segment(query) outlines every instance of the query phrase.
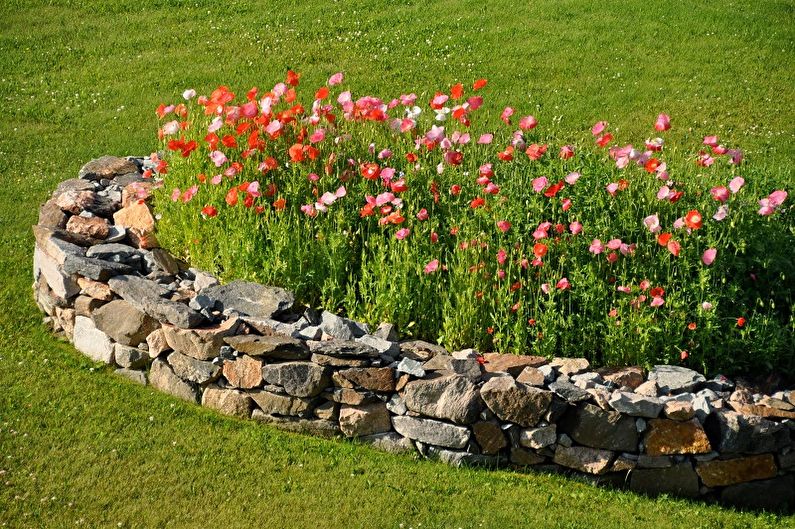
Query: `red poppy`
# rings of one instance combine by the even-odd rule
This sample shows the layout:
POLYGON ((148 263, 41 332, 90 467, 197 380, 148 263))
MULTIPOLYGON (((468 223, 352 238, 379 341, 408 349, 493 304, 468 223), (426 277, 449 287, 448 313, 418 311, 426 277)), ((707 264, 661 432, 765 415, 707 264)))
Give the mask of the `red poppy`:
POLYGON ((217 216, 218 212, 216 208, 214 206, 208 205, 201 210, 202 214, 208 217, 213 217, 217 216))
POLYGON ((329 96, 329 90, 328 88, 324 86, 317 90, 315 97, 316 100, 322 100, 329 96))
POLYGON ((537 258, 541 258, 545 256, 547 253, 548 249, 547 245, 546 245, 542 243, 536 243, 533 248, 533 253, 537 258))
POLYGON ((739 317, 736 321, 736 326, 740 328, 741 328, 745 325, 747 320, 743 317, 739 317))
POLYGON ((286 84, 293 86, 298 86, 299 82, 300 74, 298 74, 291 70, 288 70, 286 80, 286 84))
POLYGON ((377 180, 381 170, 377 163, 370 162, 368 163, 363 163, 360 168, 360 171, 363 178, 370 180, 377 180))
POLYGON ((477 91, 478 90, 486 86, 488 80, 484 79, 477 79, 473 84, 473 90, 477 91))
POLYGON ((691 210, 684 216, 684 221, 686 226, 691 229, 698 229, 702 227, 703 220, 701 214, 696 210, 691 210))
POLYGON ((454 99, 461 99, 463 96, 463 85, 460 83, 457 84, 451 87, 450 96, 454 99))

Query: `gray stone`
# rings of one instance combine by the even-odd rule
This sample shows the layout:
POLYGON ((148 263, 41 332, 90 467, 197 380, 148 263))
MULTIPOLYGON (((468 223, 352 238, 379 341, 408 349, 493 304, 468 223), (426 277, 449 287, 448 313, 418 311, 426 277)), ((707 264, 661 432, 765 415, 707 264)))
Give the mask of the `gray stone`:
POLYGON ((645 454, 640 454, 637 458, 637 468, 669 468, 673 465, 673 461, 671 457, 666 455, 660 456, 652 456, 645 454))
POLYGON ((267 391, 256 391, 249 394, 264 413, 271 415, 292 416, 301 416, 306 415, 311 408, 311 400, 307 398, 303 398, 277 394, 267 391))
POLYGON ((421 378, 425 376, 425 371, 423 368, 421 363, 415 360, 405 357, 398 363, 397 368, 396 368, 398 372, 405 373, 415 377, 421 378))
POLYGON ((203 328, 185 329, 166 324, 162 326, 164 336, 169 347, 174 350, 200 360, 209 360, 219 355, 225 338, 237 332, 240 324, 236 318, 231 318, 218 325, 203 328))
POLYGON ((386 393, 395 391, 395 374, 394 369, 387 367, 367 367, 365 368, 350 368, 336 372, 333 377, 335 383, 343 387, 350 387, 386 393))
POLYGON ((254 357, 261 357, 270 360, 306 360, 310 358, 311 354, 302 341, 287 336, 277 335, 267 336, 249 335, 227 336, 224 341, 238 351, 254 357))
POLYGON ((190 270, 194 275, 194 290, 199 293, 206 288, 216 286, 220 284, 219 280, 214 276, 207 272, 191 268, 190 270))
POLYGON ((200 391, 196 385, 185 381, 176 375, 168 364, 164 361, 156 358, 153 362, 150 370, 149 379, 151 386, 163 392, 170 394, 183 400, 196 403, 200 403, 200 391))
POLYGON ((650 380, 641 384, 635 388, 635 394, 651 397, 656 397, 659 393, 659 388, 656 381, 650 380))
POLYGON ((79 256, 68 256, 63 265, 62 270, 68 274, 75 274, 95 280, 105 282, 111 277, 118 275, 124 275, 133 273, 136 269, 126 264, 79 256))
POLYGON ((403 391, 403 399, 408 409, 423 415, 446 420, 461 424, 469 424, 477 420, 483 405, 478 389, 471 381, 460 375, 452 375, 430 380, 419 380, 407 383, 403 391))
POLYGON ((145 371, 123 368, 121 368, 114 371, 116 375, 122 376, 130 380, 135 383, 142 385, 147 385, 147 380, 145 371))
POLYGON ((367 391, 360 391, 348 388, 333 388, 329 391, 322 393, 323 398, 337 403, 355 406, 379 401, 380 400, 373 392, 367 391))
POLYGON ((289 395, 300 397, 312 397, 321 393, 330 383, 330 377, 327 369, 311 362, 284 362, 286 363, 264 365, 262 369, 263 379, 268 383, 282 386, 289 395))
POLYGON ((409 340, 400 343, 401 355, 411 359, 424 362, 438 354, 448 354, 447 350, 444 347, 421 340, 409 340))
POLYGON ((474 454, 469 452, 448 450, 434 446, 429 446, 425 455, 430 459, 434 459, 454 467, 473 466, 491 467, 493 468, 498 466, 500 462, 499 456, 494 455, 474 454))
POLYGON ((342 435, 338 424, 332 421, 317 419, 316 420, 291 417, 285 417, 265 414, 262 410, 256 409, 252 412, 252 418, 256 420, 276 427, 288 431, 302 433, 323 437, 337 437, 342 435))
POLYGON ((339 420, 340 428, 344 435, 348 437, 359 437, 372 435, 387 432, 391 430, 391 424, 390 415, 384 403, 379 402, 358 406, 353 406, 343 405, 340 410, 339 415, 339 420))
POLYGON ((543 456, 539 455, 532 451, 518 447, 511 447, 510 462, 515 465, 526 466, 537 465, 542 463, 546 460, 543 456))
POLYGON ((337 403, 331 402, 325 402, 320 404, 314 408, 313 413, 317 418, 327 420, 337 420, 339 412, 339 407, 337 403))
POLYGON ((727 487, 721 491, 721 498, 722 502, 744 508, 776 510, 792 508, 795 503, 795 475, 785 475, 768 480, 748 482, 727 487))
POLYGON ((548 385, 549 389, 568 402, 575 403, 586 401, 591 398, 591 394, 569 382, 557 380, 556 381, 548 385))
POLYGON ((661 392, 673 394, 687 392, 693 392, 706 382, 706 378, 701 374, 693 370, 679 366, 657 365, 649 373, 648 380, 654 380, 657 384, 661 392))
POLYGON ((328 340, 330 341, 310 342, 310 350, 314 353, 326 356, 341 358, 368 359, 378 358, 380 355, 376 349, 368 345, 353 341, 337 340, 328 340))
POLYGON ((145 341, 147 336, 160 326, 158 322, 125 301, 121 300, 114 300, 96 309, 92 315, 96 327, 107 334, 119 344, 134 346, 145 341))
POLYGON ((163 353, 171 350, 171 348, 168 344, 164 332, 161 327, 151 332, 146 338, 146 342, 148 347, 148 352, 151 358, 153 359, 163 353))
POLYGON ((202 289, 201 294, 216 301, 221 311, 232 309, 242 314, 258 318, 273 318, 291 310, 296 301, 293 294, 279 287, 266 286, 251 282, 243 281, 234 281, 224 285, 210 286, 202 289))
POLYGON ((123 158, 112 156, 104 156, 97 159, 92 160, 84 165, 80 170, 78 174, 81 179, 97 181, 101 179, 112 179, 117 176, 138 172, 138 167, 133 161, 123 158))
POLYGON ((376 449, 384 452, 396 454, 414 452, 414 446, 410 439, 406 438, 395 432, 386 432, 363 437, 360 440, 369 444, 376 449))
POLYGON ((190 299, 188 304, 189 308, 197 311, 208 310, 213 310, 215 307, 215 300, 212 299, 204 295, 197 295, 190 299))
POLYGON ((469 440, 471 435, 470 430, 466 427, 454 425, 436 420, 404 416, 393 416, 392 421, 395 430, 400 434, 411 439, 426 443, 449 448, 464 448, 469 440))
POLYGON ((391 342, 398 342, 399 336, 396 327, 390 323, 381 323, 373 334, 375 337, 391 342))
POLYGON ((614 411, 605 411, 591 404, 570 408, 558 425, 559 429, 573 438, 577 443, 595 448, 600 448, 615 451, 636 452, 638 448, 638 433, 633 419, 614 411))
POLYGON ((104 243, 91 246, 85 253, 85 257, 119 263, 138 262, 142 260, 142 251, 126 244, 114 243, 104 243))
POLYGON ((111 289, 122 298, 143 312, 161 322, 166 322, 183 329, 196 327, 205 322, 206 318, 199 313, 189 308, 184 304, 167 300, 159 296, 163 293, 162 287, 153 281, 144 278, 128 275, 121 275, 111 278, 108 283, 111 289))
POLYGON ((253 404, 250 396, 238 390, 222 388, 215 386, 209 386, 203 390, 201 402, 202 406, 214 409, 226 415, 242 418, 250 418, 253 404))
POLYGON ((519 444, 524 447, 534 449, 538 449, 553 445, 557 442, 556 424, 535 428, 524 429, 520 431, 519 444))
POLYGON ((346 318, 341 317, 328 311, 323 311, 320 316, 319 328, 326 334, 340 340, 350 341, 355 338, 354 327, 351 321, 346 318))
POLYGON ((376 349, 381 354, 393 357, 396 357, 400 352, 400 348, 398 343, 389 341, 367 334, 357 338, 355 338, 355 341, 368 345, 376 349))
POLYGON ((436 371, 443 375, 452 374, 459 374, 464 376, 476 384, 482 378, 482 371, 480 365, 475 358, 455 358, 450 355, 442 354, 435 356, 423 364, 422 366, 425 371, 436 371))
POLYGON ((403 415, 407 413, 408 409, 403 400, 399 395, 393 394, 387 402, 386 405, 388 410, 392 413, 396 415, 403 415))
POLYGON ((148 352, 132 347, 118 343, 116 343, 114 347, 114 358, 116 364, 123 368, 136 369, 144 367, 148 364, 150 360, 148 352))
POLYGON ((625 414, 638 417, 655 418, 659 415, 663 407, 662 401, 655 397, 647 397, 633 393, 617 391, 612 394, 608 402, 613 409, 625 414))
POLYGON ((319 365, 333 367, 368 367, 372 362, 368 359, 363 359, 328 356, 326 355, 313 353, 311 357, 312 362, 319 365))
POLYGON ((55 296, 62 299, 67 299, 77 295, 81 291, 76 279, 78 278, 74 275, 65 274, 60 264, 41 250, 39 246, 35 246, 33 263, 34 273, 34 280, 38 280, 42 277, 55 296))
POLYGON ((500 376, 489 379, 481 388, 481 396, 486 404, 500 419, 528 427, 536 425, 548 410, 552 400, 552 393, 533 387, 518 383, 511 376, 500 376))
POLYGON ((699 493, 699 484, 698 477, 690 463, 682 463, 668 468, 652 469, 634 469, 630 475, 630 489, 652 495, 663 494, 670 494, 688 497, 697 497, 699 493))
POLYGON ((202 385, 217 380, 221 374, 221 368, 211 362, 198 360, 179 352, 173 352, 168 355, 167 360, 174 373, 182 379, 202 385))
POLYGON ((555 368, 562 375, 570 376, 586 372, 590 366, 590 364, 586 358, 555 358, 548 364, 555 368))
POLYGON ((609 470, 614 454, 610 451, 578 446, 573 446, 569 447, 558 445, 555 451, 554 458, 555 463, 562 466, 590 474, 600 475, 605 473, 609 470))
POLYGON ((114 344, 108 335, 96 328, 95 324, 90 318, 83 316, 76 316, 73 334, 74 347, 93 360, 99 362, 110 364, 114 363, 114 344))

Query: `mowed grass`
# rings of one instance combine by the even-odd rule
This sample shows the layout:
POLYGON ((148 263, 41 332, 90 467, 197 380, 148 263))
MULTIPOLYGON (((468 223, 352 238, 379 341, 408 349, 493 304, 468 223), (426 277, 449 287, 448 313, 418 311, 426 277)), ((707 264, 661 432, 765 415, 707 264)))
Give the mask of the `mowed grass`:
POLYGON ((658 112, 670 113, 677 135, 719 134, 728 146, 745 148, 749 162, 767 168, 772 181, 792 185, 791 159, 795 153, 795 20, 793 2, 653 3, 636 0, 596 2, 548 0, 526 3, 500 1, 386 2, 223 2, 170 1, 102 2, 6 2, 0 4, 0 98, 5 116, 0 123, 0 507, 0 523, 12 527, 193 527, 197 526, 326 527, 675 527, 792 527, 795 518, 730 510, 692 502, 603 490, 559 477, 461 469, 379 453, 352 443, 314 439, 222 417, 118 379, 46 333, 30 297, 32 237, 37 208, 59 180, 74 176, 82 162, 103 154, 146 154, 155 148, 156 104, 173 100, 188 86, 205 93, 222 82, 239 91, 273 85, 289 67, 303 73, 306 84, 319 84, 335 71, 343 70, 355 95, 368 91, 387 97, 411 88, 426 100, 435 89, 484 76, 491 81, 487 105, 496 116, 506 103, 533 114, 560 138, 580 138, 594 121, 606 119, 618 130, 618 142, 645 139, 658 112))

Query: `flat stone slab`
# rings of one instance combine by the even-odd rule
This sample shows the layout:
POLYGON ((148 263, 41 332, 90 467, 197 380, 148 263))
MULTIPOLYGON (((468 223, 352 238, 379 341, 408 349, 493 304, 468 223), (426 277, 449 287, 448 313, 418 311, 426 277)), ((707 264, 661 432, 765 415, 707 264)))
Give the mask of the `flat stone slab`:
POLYGON ((614 411, 605 411, 591 404, 568 409, 569 410, 558 423, 559 429, 580 444, 595 448, 626 452, 637 452, 639 439, 634 419, 614 411))
POLYGON ((206 321, 205 317, 184 304, 167 300, 161 297, 163 291, 162 287, 153 281, 132 275, 120 275, 109 279, 108 284, 113 291, 125 300, 143 312, 161 322, 167 322, 177 327, 185 329, 197 327, 206 321))
POLYGON ((310 358, 311 354, 308 349, 301 340, 285 336, 274 335, 270 336, 248 335, 240 335, 223 338, 226 343, 236 350, 251 356, 277 360, 306 360, 310 358))
POLYGON ((528 427, 536 425, 549 408, 552 400, 552 393, 544 390, 516 382, 511 376, 499 376, 489 380, 481 387, 481 396, 486 404, 500 419, 528 427))
POLYGON ((450 448, 464 448, 469 440, 471 433, 468 428, 454 425, 440 421, 429 419, 405 416, 392 416, 392 423, 395 431, 404 436, 425 443, 450 448))
POLYGON ((706 383, 706 378, 701 374, 693 370, 679 366, 657 365, 649 372, 648 379, 656 382, 661 392, 674 394, 694 391, 700 386, 706 383))
POLYGON ((273 318, 292 309, 295 299, 293 294, 282 288, 261 285, 257 283, 242 281, 234 281, 224 285, 209 286, 200 292, 217 303, 222 310, 234 310, 241 314, 259 318, 273 318))
POLYGON ((423 415, 435 418, 444 419, 461 424, 470 424, 476 420, 483 406, 478 388, 466 377, 459 375, 452 375, 429 380, 418 380, 407 383, 403 390, 403 399, 408 409, 423 415))

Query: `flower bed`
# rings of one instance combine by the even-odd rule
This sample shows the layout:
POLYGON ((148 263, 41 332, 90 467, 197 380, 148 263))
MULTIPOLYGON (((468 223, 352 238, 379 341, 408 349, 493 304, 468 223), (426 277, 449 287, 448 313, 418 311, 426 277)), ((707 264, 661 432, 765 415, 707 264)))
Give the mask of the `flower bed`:
POLYGON ((240 99, 224 86, 203 97, 186 90, 183 103, 158 107, 163 155, 155 160, 150 175, 164 184, 156 193, 160 243, 194 264, 228 279, 244 278, 289 288, 305 303, 330 309, 369 323, 394 322, 404 336, 424 338, 450 347, 551 356, 584 356, 599 366, 678 364, 713 373, 794 371, 795 341, 793 332, 794 242, 791 202, 770 176, 748 164, 737 146, 724 146, 716 135, 697 139, 676 132, 665 113, 649 128, 654 136, 635 146, 618 143, 620 134, 603 121, 593 125, 591 140, 561 142, 544 132, 534 117, 506 107, 496 120, 483 115, 486 80, 420 98, 411 92, 386 101, 372 96, 356 97, 340 86, 344 76, 337 74, 300 104, 299 76, 293 73, 268 91, 253 88, 240 99))
POLYGON ((48 324, 93 360, 114 366, 117 373, 177 397, 242 418, 251 418, 295 431, 360 439, 386 451, 416 453, 450 463, 572 472, 605 483, 654 494, 666 493, 755 507, 786 508, 795 504, 795 389, 754 387, 719 376, 711 379, 682 366, 655 366, 646 374, 641 368, 593 369, 586 358, 552 358, 448 349, 420 340, 398 340, 394 326, 386 323, 372 330, 366 324, 301 305, 289 290, 243 281, 222 284, 211 274, 188 266, 157 246, 154 236, 156 222, 149 203, 153 182, 143 176, 157 160, 104 157, 85 165, 78 178, 63 181, 42 208, 35 228, 34 294, 48 324))

